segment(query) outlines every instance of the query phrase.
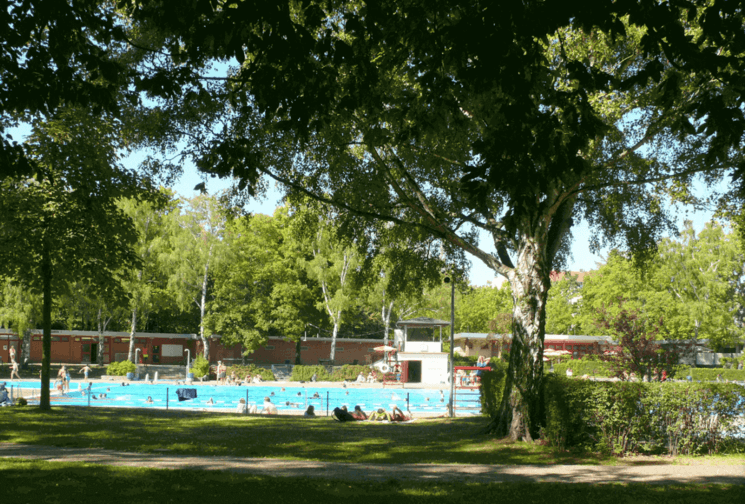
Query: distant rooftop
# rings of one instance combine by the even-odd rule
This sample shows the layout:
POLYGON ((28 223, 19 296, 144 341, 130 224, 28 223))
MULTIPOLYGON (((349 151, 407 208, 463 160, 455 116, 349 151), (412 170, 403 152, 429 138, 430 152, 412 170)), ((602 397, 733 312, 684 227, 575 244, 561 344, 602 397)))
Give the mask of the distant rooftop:
POLYGON ((438 327, 449 326, 450 324, 449 322, 428 317, 418 317, 416 318, 402 321, 398 321, 396 325, 401 327, 406 326, 431 327, 438 327))

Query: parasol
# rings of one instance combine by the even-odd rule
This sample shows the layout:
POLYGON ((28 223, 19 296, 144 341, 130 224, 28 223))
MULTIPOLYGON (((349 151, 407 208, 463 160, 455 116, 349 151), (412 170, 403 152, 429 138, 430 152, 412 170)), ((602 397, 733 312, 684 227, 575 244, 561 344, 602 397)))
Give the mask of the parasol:
POLYGON ((397 350, 393 347, 389 346, 385 345, 387 346, 379 346, 374 348, 375 351, 378 352, 394 352, 397 350))

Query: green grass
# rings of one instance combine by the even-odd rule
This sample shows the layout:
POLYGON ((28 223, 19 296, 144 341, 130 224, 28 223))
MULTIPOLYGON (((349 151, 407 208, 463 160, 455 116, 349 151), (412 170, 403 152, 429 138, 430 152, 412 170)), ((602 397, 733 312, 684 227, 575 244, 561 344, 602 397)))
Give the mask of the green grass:
MULTIPOLYGON (((362 462, 388 464, 411 463, 474 464, 612 464, 639 463, 639 459, 617 459, 592 453, 558 452, 539 443, 511 443, 479 433, 486 423, 484 418, 471 418, 419 420, 409 424, 384 424, 365 422, 339 424, 326 417, 311 419, 288 416, 274 417, 158 410, 57 407, 49 412, 42 412, 36 408, 0 408, 0 442, 8 442, 79 448, 93 447, 132 452, 192 455, 258 457, 339 462, 362 462)), ((707 463, 734 463, 743 456, 712 456, 707 463)), ((673 463, 672 458, 644 458, 644 463, 673 463)), ((690 459, 678 459, 683 463, 690 463, 690 459)))
POLYGON ((78 504, 130 504, 216 502, 221 504, 255 502, 302 503, 342 502, 346 504, 387 502, 436 503, 497 502, 501 504, 550 502, 554 504, 585 503, 601 504, 626 503, 738 503, 745 502, 745 487, 733 485, 683 485, 663 486, 611 484, 600 485, 544 483, 498 483, 492 484, 400 482, 396 481, 363 483, 291 478, 275 478, 223 472, 200 471, 197 478, 190 470, 164 470, 111 467, 90 464, 11 460, 0 460, 0 472, 3 482, 2 503, 53 503, 74 502, 78 504))

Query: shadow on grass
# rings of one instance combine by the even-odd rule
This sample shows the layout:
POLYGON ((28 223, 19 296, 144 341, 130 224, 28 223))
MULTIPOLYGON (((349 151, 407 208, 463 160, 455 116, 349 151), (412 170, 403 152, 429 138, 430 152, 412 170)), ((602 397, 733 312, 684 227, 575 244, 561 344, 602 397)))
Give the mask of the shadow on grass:
POLYGON ((273 502, 336 502, 341 500, 346 503, 395 502, 435 502, 439 503, 483 501, 497 495, 500 503, 550 502, 556 504, 586 502, 599 503, 676 503, 743 502, 745 491, 741 485, 662 485, 622 484, 602 485, 552 483, 504 483, 476 484, 464 482, 448 482, 372 481, 364 482, 323 480, 303 478, 279 478, 213 471, 201 471, 196 478, 194 470, 166 470, 110 467, 72 463, 59 463, 0 460, 0 468, 6 488, 13 489, 8 502, 24 502, 127 503, 193 502, 207 499, 211 502, 241 502, 267 499, 273 502))
POLYGON ((92 447, 137 452, 224 456, 263 457, 344 462, 362 462, 387 464, 410 463, 473 464, 580 464, 612 463, 612 459, 603 459, 592 454, 558 453, 545 446, 523 443, 506 443, 478 433, 484 427, 484 418, 421 420, 408 424, 387 424, 366 422, 338 423, 326 417, 312 419, 290 416, 274 417, 175 411, 90 408, 55 408, 51 412, 14 408, 0 415, 0 439, 10 442, 69 447, 92 447))

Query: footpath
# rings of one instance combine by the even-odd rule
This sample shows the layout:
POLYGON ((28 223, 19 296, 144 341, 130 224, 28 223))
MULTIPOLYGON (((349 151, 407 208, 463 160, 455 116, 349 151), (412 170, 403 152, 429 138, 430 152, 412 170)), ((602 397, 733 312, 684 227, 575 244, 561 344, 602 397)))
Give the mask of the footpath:
POLYGON ((348 481, 424 481, 428 482, 453 481, 476 483, 518 482, 611 483, 682 484, 688 483, 745 485, 745 459, 742 465, 671 465, 646 461, 636 465, 611 466, 569 465, 476 465, 416 464, 368 464, 230 457, 198 457, 178 455, 135 453, 98 449, 88 449, 0 443, 0 458, 39 460, 54 462, 76 462, 106 465, 168 469, 216 470, 275 477, 317 478, 348 481))

